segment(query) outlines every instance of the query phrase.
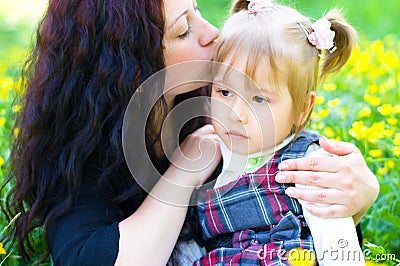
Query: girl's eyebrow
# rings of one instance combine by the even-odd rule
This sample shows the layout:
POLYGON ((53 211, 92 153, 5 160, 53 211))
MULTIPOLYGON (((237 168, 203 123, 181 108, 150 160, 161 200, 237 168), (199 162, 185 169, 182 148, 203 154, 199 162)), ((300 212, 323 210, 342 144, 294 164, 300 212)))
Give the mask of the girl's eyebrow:
POLYGON ((268 89, 261 87, 254 87, 254 89, 264 94, 270 94, 279 96, 280 94, 276 91, 269 89, 268 89))

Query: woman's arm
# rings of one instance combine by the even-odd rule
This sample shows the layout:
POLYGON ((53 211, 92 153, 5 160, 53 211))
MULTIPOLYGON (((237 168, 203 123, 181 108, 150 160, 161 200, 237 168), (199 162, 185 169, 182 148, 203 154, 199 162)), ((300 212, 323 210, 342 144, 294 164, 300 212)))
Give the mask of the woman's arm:
POLYGON ((77 200, 69 210, 63 215, 50 222, 48 229, 48 241, 54 265, 165 265, 174 247, 185 218, 187 207, 174 205, 172 202, 187 206, 194 186, 202 183, 210 176, 220 159, 220 154, 217 141, 204 140, 213 136, 213 130, 211 126, 204 126, 188 136, 181 146, 182 153, 172 157, 172 161, 176 164, 169 168, 142 204, 131 216, 121 221, 116 207, 112 201, 101 192, 97 185, 97 171, 83 178, 80 187, 77 200), (186 185, 185 189, 175 184, 186 185), (206 166, 202 167, 201 162, 206 162, 206 166), (178 165, 186 166, 184 169, 176 166, 178 165), (200 169, 198 172, 193 169, 200 169), (214 155, 214 160, 210 160, 214 155))
POLYGON ((212 173, 220 161, 221 156, 219 151, 218 144, 215 140, 214 131, 210 124, 199 129, 187 137, 180 147, 181 152, 175 152, 173 157, 171 166, 155 186, 137 211, 119 224, 120 237, 119 246, 119 250, 116 265, 165 265, 171 254, 183 224, 186 214, 188 204, 194 187, 203 183, 212 173))
POLYGON ((320 137, 320 146, 330 153, 338 155, 338 157, 324 158, 305 158, 284 161, 279 167, 282 171, 280 176, 285 178, 276 179, 278 182, 287 183, 292 183, 322 187, 326 189, 310 190, 292 187, 287 189, 286 193, 290 196, 299 199, 311 202, 305 206, 310 213, 316 216, 324 218, 330 218, 352 216, 355 223, 357 224, 365 213, 377 198, 379 191, 379 184, 375 176, 370 170, 366 164, 362 155, 356 146, 350 143, 329 140, 324 137, 320 137), (328 207, 320 207, 312 203, 325 203, 332 204, 328 207))

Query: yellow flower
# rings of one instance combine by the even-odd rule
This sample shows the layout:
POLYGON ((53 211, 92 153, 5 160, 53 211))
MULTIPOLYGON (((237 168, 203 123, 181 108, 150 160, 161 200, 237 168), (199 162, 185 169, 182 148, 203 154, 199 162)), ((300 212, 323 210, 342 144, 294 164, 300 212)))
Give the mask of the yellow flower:
POLYGON ((394 145, 400 145, 400 133, 396 133, 395 135, 394 142, 393 140, 394 145))
POLYGON ((375 143, 379 140, 377 139, 384 138, 385 136, 385 129, 384 131, 385 126, 384 122, 377 122, 379 123, 374 123, 368 130, 367 128, 366 136, 368 136, 368 141, 371 143, 375 143))
POLYGON ((289 251, 288 252, 288 256, 287 258, 290 266, 311 266, 316 265, 316 257, 314 252, 309 250, 299 249, 301 248, 296 248, 289 251))
POLYGON ((376 80, 378 78, 386 74, 387 72, 384 68, 378 67, 373 69, 372 68, 369 72, 369 75, 372 80, 376 80))
POLYGON ((14 128, 13 133, 14 137, 17 137, 20 131, 19 128, 14 128))
POLYGON ((394 111, 396 114, 400 114, 400 105, 396 105, 395 107, 394 105, 394 111))
POLYGON ((364 139, 366 135, 367 127, 365 126, 364 125, 363 121, 355 121, 352 125, 352 126, 349 130, 349 134, 359 140, 364 139))
POLYGON ((378 111, 384 116, 387 116, 391 114, 392 112, 392 108, 394 107, 390 104, 383 104, 382 106, 378 107, 378 111))
POLYGON ((340 100, 339 98, 335 98, 335 99, 328 101, 328 106, 331 107, 337 107, 339 105, 340 101, 340 100))
POLYGON ((378 97, 367 94, 365 95, 364 96, 364 100, 369 103, 373 106, 378 106, 381 102, 381 101, 378 97))
POLYGON ((368 107, 364 107, 359 113, 359 116, 362 117, 369 117, 371 114, 371 109, 367 106, 368 107))
POLYGON ((374 94, 378 92, 378 86, 375 84, 371 84, 373 85, 369 85, 367 88, 367 89, 370 94, 374 94))
POLYGON ((393 148, 393 152, 394 156, 400 156, 400 146, 394 146, 393 148))
POLYGON ((330 114, 330 111, 326 109, 323 109, 325 110, 321 110, 318 114, 317 112, 317 117, 320 119, 322 119, 326 117, 330 114))
POLYGON ((22 108, 23 107, 19 104, 16 104, 18 105, 14 105, 12 108, 12 110, 14 113, 18 113, 22 108))
POLYGON ((394 129, 387 129, 389 130, 384 130, 383 135, 388 138, 392 137, 394 133, 394 129))
POLYGON ((388 118, 386 119, 388 124, 392 125, 396 125, 398 121, 396 118, 388 118))
POLYGON ((377 263, 371 260, 366 260, 365 265, 368 266, 387 266, 387 265, 386 263, 382 264, 383 263, 377 263))
POLYGON ((369 150, 368 154, 373 157, 378 158, 382 156, 383 154, 382 150, 378 149, 371 149, 373 150, 369 150))
POLYGON ((336 90, 336 85, 331 83, 327 83, 329 84, 325 84, 323 87, 324 90, 328 91, 332 91, 336 90))
POLYGON ((325 100, 324 96, 316 96, 315 100, 315 104, 318 105, 320 105, 324 103, 325 101, 325 100))
MULTIPOLYGON (((5 162, 3 157, 0 156, 0 167, 4 165, 5 162)), ((0 242, 0 244, 1 244, 1 243, 0 242)))
POLYGON ((0 100, 5 100, 8 98, 8 94, 11 89, 12 89, 14 85, 13 80, 11 77, 5 77, 0 80, 0 100))
POLYGON ((378 170, 378 174, 382 176, 383 175, 387 174, 389 171, 387 167, 382 167, 384 168, 379 168, 378 170))
POLYGON ((385 162, 387 168, 390 169, 394 169, 395 165, 395 161, 392 159, 390 159, 385 162))
POLYGON ((377 40, 373 42, 372 43, 370 47, 375 54, 383 54, 384 50, 384 48, 383 41, 381 40, 377 40))
POLYGON ((399 64, 399 59, 397 58, 397 54, 393 51, 389 51, 383 56, 382 57, 382 61, 390 68, 395 69, 399 67, 400 63, 399 64))
POLYGON ((2 255, 6 254, 6 251, 3 246, 3 243, 0 242, 0 255, 2 255))
POLYGON ((0 117, 0 127, 4 126, 5 122, 6 122, 6 118, 2 117, 0 117))
POLYGON ((328 126, 324 128, 324 133, 326 137, 330 138, 334 137, 334 133, 335 134, 332 128, 328 126))

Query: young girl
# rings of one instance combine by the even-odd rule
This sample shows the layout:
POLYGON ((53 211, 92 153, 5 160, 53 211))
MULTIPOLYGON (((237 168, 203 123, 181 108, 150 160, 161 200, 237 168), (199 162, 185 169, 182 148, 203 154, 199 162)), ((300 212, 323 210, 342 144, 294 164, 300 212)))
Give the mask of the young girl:
POLYGON ((317 146, 319 136, 303 130, 308 121, 314 104, 316 87, 319 80, 329 73, 339 71, 349 57, 356 40, 356 32, 342 17, 337 9, 329 11, 325 17, 313 23, 306 17, 290 7, 274 4, 268 1, 238 1, 233 6, 233 14, 227 21, 221 33, 215 56, 214 77, 211 96, 211 114, 216 132, 221 139, 221 149, 223 157, 223 169, 213 187, 199 192, 197 209, 204 240, 208 253, 196 261, 194 265, 280 265, 288 263, 288 257, 307 258, 315 249, 319 265, 365 265, 352 217, 336 219, 323 219, 313 216, 295 200, 284 193, 289 186, 278 183, 275 179, 279 172, 278 166, 283 160, 311 156, 330 156, 317 146), (322 60, 321 72, 319 74, 320 60, 322 60))

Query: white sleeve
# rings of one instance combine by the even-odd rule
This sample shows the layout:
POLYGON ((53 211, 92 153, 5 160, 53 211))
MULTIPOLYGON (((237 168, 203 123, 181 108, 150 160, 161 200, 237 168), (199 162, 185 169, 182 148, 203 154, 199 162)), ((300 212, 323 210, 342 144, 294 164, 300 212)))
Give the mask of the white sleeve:
MULTIPOLYGON (((310 229, 313 239, 318 262, 320 266, 346 265, 353 266, 365 265, 364 257, 359 245, 355 226, 352 217, 338 218, 333 218, 325 219, 314 216, 303 207, 303 213, 306 221, 310 229)), ((329 157, 336 156, 329 153, 316 144, 312 144, 309 148, 305 156, 306 157, 329 157)), ((296 184, 296 187, 311 189, 315 189, 318 187, 312 186, 308 186, 296 184)), ((300 200, 298 201, 304 206, 307 202, 300 200)), ((327 206, 327 204, 318 204, 321 206, 327 206)))

